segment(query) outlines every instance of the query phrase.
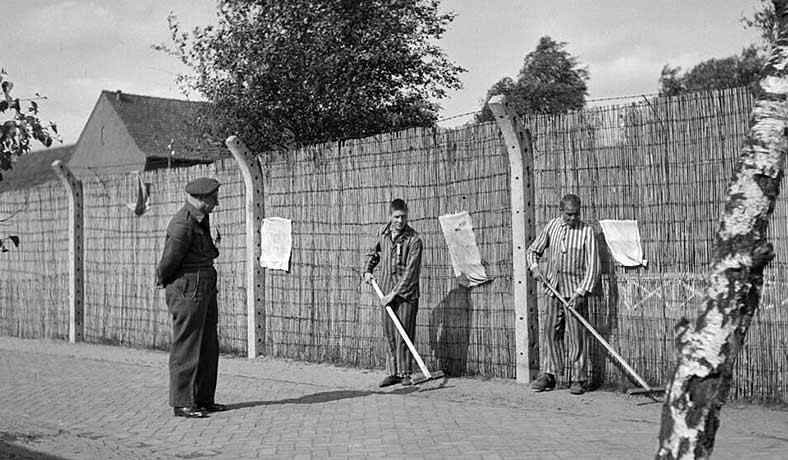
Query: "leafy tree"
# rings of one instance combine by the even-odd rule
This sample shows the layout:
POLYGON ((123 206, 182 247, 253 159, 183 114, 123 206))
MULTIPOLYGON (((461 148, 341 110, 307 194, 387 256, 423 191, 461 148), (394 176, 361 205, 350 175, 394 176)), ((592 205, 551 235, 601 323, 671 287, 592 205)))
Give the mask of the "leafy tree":
POLYGON ((721 59, 713 58, 697 64, 688 71, 682 73, 680 67, 663 66, 659 80, 661 96, 673 96, 689 92, 747 86, 753 88, 758 82, 765 63, 765 57, 760 54, 757 46, 752 45, 747 48, 743 49, 741 55, 736 55, 721 59))
POLYGON ((671 96, 696 91, 746 86, 754 89, 760 79, 761 73, 766 61, 765 55, 770 44, 776 40, 775 21, 775 12, 772 0, 759 0, 758 5, 751 16, 742 16, 741 21, 745 28, 757 29, 761 35, 762 43, 750 45, 742 50, 741 54, 723 58, 714 58, 701 62, 684 73, 680 67, 672 67, 667 64, 663 67, 659 80, 660 86, 660 95, 671 96))
POLYGON ((237 133, 256 151, 294 143, 301 144, 356 137, 414 126, 433 126, 437 118, 437 107, 434 101, 446 97, 446 90, 460 88, 458 75, 465 70, 454 64, 436 44, 455 16, 438 12, 439 1, 411 0, 256 0, 219 0, 218 26, 197 27, 190 34, 182 32, 176 17, 172 14, 167 18, 173 44, 155 46, 178 57, 192 70, 192 75, 179 75, 178 80, 185 91, 194 90, 214 103, 213 126, 215 134, 237 133))
POLYGON ((753 28, 758 29, 765 44, 769 44, 774 43, 776 39, 775 20, 775 11, 771 0, 760 0, 760 4, 751 17, 743 16, 741 19, 742 24, 747 28, 753 28))
POLYGON ((43 125, 38 117, 39 107, 36 100, 47 99, 37 93, 34 98, 21 99, 11 96, 14 84, 10 81, 3 78, 7 75, 4 69, 0 69, 0 86, 3 94, 0 98, 0 113, 4 115, 5 121, 0 120, 0 161, 0 170, 10 170, 16 156, 30 152, 32 140, 36 140, 48 147, 53 143, 53 134, 57 137, 57 126, 51 122, 48 127, 43 125), (26 101, 27 107, 22 106, 26 101))
POLYGON ((579 65, 578 59, 565 50, 567 42, 557 42, 548 36, 540 38, 535 50, 525 56, 523 65, 516 80, 506 77, 497 82, 488 90, 482 112, 477 117, 477 121, 488 121, 493 119, 492 113, 486 104, 492 96, 503 93, 514 106, 518 113, 529 113, 552 114, 561 113, 582 108, 585 103, 589 73, 586 68, 579 65))

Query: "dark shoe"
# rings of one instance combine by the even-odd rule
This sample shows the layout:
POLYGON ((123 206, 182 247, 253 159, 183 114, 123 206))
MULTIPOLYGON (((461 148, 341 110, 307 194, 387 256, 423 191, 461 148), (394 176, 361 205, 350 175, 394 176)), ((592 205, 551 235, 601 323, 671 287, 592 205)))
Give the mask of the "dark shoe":
POLYGON ((176 417, 195 418, 208 418, 208 413, 198 408, 184 407, 174 407, 174 414, 176 417))
POLYGON ((398 376, 394 375, 390 375, 385 378, 384 379, 379 385, 380 388, 385 387, 393 385, 401 382, 402 378, 398 376))
POLYGON ((531 383, 531 389, 535 392, 549 391, 554 389, 556 384, 555 378, 552 374, 546 373, 540 373, 538 377, 531 383))
POLYGON ((213 403, 209 404, 203 404, 199 406, 199 410, 206 412, 218 412, 225 411, 229 410, 229 407, 225 405, 213 403))
POLYGON ((408 375, 403 377, 402 376, 400 384, 403 386, 410 386, 414 384, 413 380, 410 375, 408 375))
POLYGON ((586 391, 584 386, 584 382, 582 381, 576 381, 572 382, 569 388, 569 392, 574 395, 582 395, 586 391))

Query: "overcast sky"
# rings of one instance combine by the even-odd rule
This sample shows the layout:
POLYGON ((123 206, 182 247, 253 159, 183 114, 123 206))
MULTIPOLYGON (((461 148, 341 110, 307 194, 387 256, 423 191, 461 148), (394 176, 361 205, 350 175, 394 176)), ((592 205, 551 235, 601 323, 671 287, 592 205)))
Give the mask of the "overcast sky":
MULTIPOLYGON (((488 87, 503 76, 516 76, 525 54, 532 50, 543 34, 569 43, 568 50, 590 69, 590 98, 596 98, 656 92, 659 73, 664 64, 690 66, 704 59, 733 55, 757 39, 757 32, 741 28, 739 17, 752 12, 758 0, 666 0, 590 1, 442 0, 443 7, 458 14, 441 44, 450 57, 469 71, 461 76, 465 87, 442 102, 442 118, 478 109, 488 87)), ((3 45, 0 64, 16 84, 15 95, 20 98, 38 91, 50 98, 42 104, 42 118, 59 123, 65 143, 75 143, 102 89, 166 97, 182 97, 173 76, 183 69, 177 60, 149 47, 153 44, 167 41, 166 15, 172 9, 187 27, 215 21, 215 0, 147 0, 119 1, 73 0, 29 0, 22 2, 3 2, 3 45)), ((444 123, 449 125, 468 121, 461 118, 444 123)))

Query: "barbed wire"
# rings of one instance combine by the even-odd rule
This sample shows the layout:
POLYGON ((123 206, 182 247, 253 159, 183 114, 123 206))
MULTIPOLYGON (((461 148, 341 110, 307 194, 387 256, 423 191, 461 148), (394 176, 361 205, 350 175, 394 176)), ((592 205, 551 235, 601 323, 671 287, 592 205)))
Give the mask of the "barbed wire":
POLYGON ((146 165, 140 165, 140 162, 129 162, 105 164, 93 166, 73 165, 69 165, 69 167, 72 171, 77 170, 99 170, 116 168, 128 166, 142 166, 142 169, 139 168, 135 170, 122 172, 123 173, 144 172, 171 169, 179 169, 184 167, 201 166, 206 166, 214 162, 229 159, 230 157, 223 158, 208 158, 208 157, 189 159, 185 160, 181 158, 170 167, 164 166, 148 169, 144 169, 146 165), (196 162, 191 165, 190 161, 196 162))
POLYGON ((0 225, 5 225, 9 224, 8 220, 9 221, 15 217, 22 212, 26 211, 30 205, 30 189, 26 189, 25 194, 25 199, 24 204, 8 214, 8 215, 0 219, 0 225))
POLYGON ((637 99, 641 98, 658 97, 660 93, 642 93, 638 94, 619 96, 602 97, 596 98, 586 99, 586 103, 593 102, 598 102, 620 100, 637 99))
POLYGON ((482 113, 482 110, 476 110, 474 111, 470 111, 438 119, 437 122, 447 121, 450 120, 460 118, 471 115, 474 115, 482 113))
MULTIPOLYGON (((609 101, 624 100, 641 99, 648 100, 646 99, 660 96, 659 93, 641 93, 637 94, 605 97, 591 98, 585 100, 586 103, 604 102, 609 101)), ((437 120, 437 122, 442 122, 473 115, 482 114, 483 108, 478 110, 471 110, 456 114, 443 117, 437 120)))

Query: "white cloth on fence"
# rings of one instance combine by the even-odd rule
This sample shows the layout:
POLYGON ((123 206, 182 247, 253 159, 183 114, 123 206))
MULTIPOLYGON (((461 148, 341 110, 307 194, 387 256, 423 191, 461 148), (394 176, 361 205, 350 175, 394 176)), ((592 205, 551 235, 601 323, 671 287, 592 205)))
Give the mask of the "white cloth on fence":
POLYGON ((469 288, 490 281, 481 262, 480 252, 473 231, 471 218, 467 211, 461 213, 440 216, 439 220, 449 251, 450 258, 453 268, 456 277, 466 277, 469 288))
POLYGON ((290 219, 275 217, 267 217, 263 219, 261 227, 261 251, 260 262, 261 266, 271 269, 288 271, 291 253, 292 243, 292 224, 290 219))
POLYGON ((144 183, 139 173, 135 173, 137 180, 137 194, 135 202, 130 202, 126 204, 126 207, 135 212, 136 216, 141 216, 150 209, 150 203, 149 190, 150 184, 144 183))
POLYGON ((644 257, 638 225, 636 220, 600 220, 599 223, 602 229, 609 250, 614 259, 622 265, 628 267, 647 266, 647 261, 644 257))

